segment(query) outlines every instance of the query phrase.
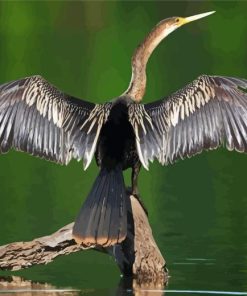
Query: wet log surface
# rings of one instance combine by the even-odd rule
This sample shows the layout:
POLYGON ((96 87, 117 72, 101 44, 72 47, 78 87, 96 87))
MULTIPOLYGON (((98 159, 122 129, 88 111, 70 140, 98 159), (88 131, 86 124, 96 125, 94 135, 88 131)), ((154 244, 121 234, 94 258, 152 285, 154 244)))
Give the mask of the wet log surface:
MULTIPOLYGON (((99 246, 93 249, 98 251, 105 252, 114 257, 123 275, 128 276, 134 276, 138 282, 152 282, 156 280, 159 282, 166 282, 167 278, 167 271, 165 265, 165 261, 158 248, 153 237, 151 228, 149 224, 147 216, 140 202, 134 196, 130 196, 128 208, 128 229, 127 238, 119 245, 105 249, 99 246)), ((14 271, 31 267, 38 264, 47 264, 53 261, 57 257, 88 249, 80 245, 76 244, 72 236, 73 223, 67 225, 50 235, 38 238, 28 242, 15 242, 0 247, 0 270, 10 270, 14 271)))

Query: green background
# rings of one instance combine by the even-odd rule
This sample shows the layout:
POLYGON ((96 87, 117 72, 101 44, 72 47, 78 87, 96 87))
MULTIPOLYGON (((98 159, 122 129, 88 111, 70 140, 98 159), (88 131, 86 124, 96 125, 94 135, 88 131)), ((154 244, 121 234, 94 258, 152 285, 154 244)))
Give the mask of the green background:
MULTIPOLYGON (((201 74, 215 74, 247 78, 247 2, 198 1, 190 2, 71 2, 28 2, 0 1, 0 83, 35 74, 39 74, 67 93, 95 102, 104 102, 118 96, 127 88, 131 74, 130 61, 133 50, 156 23, 169 16, 187 16, 216 9, 216 14, 185 26, 172 34, 160 45, 150 59, 147 70, 148 79, 147 90, 144 101, 149 102, 163 97, 187 84, 201 74)), ((247 156, 221 149, 186 160, 169 167, 162 167, 156 163, 152 165, 149 172, 142 170, 140 177, 140 187, 141 195, 149 211, 150 222, 157 242, 167 261, 171 276, 169 289, 189 289, 241 291, 247 290, 247 182, 246 178, 247 156)), ((97 174, 97 168, 94 162, 85 173, 80 162, 72 161, 66 168, 14 151, 0 157, 0 245, 15 241, 28 240, 51 233, 64 225, 73 221, 97 174)), ((38 281, 45 281, 60 287, 66 286, 97 289, 114 289, 118 284, 120 274, 112 258, 92 251, 60 258, 48 266, 39 266, 16 274, 38 281)), ((127 172, 126 183, 129 177, 127 172)))

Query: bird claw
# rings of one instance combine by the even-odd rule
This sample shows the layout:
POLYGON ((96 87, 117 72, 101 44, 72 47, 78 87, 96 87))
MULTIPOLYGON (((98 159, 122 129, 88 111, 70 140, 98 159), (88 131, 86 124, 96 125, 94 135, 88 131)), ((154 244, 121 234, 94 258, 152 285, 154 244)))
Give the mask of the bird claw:
POLYGON ((139 192, 136 190, 132 190, 132 188, 131 187, 127 187, 126 191, 128 195, 131 195, 135 197, 138 201, 143 209, 146 215, 148 216, 148 211, 144 204, 144 203, 141 198, 139 192))
POLYGON ((144 203, 141 198, 139 193, 132 192, 132 194, 138 201, 142 207, 147 217, 148 217, 148 211, 145 205, 144 204, 144 203))

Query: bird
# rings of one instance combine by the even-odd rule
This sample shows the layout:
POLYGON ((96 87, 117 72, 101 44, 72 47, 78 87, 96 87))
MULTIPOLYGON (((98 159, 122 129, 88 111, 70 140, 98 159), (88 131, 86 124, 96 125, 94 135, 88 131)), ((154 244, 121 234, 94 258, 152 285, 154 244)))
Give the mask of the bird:
POLYGON ((129 200, 123 175, 124 170, 131 169, 131 193, 139 199, 138 178, 141 167, 148 170, 150 162, 157 160, 163 165, 169 165, 179 160, 194 156, 205 150, 212 150, 222 146, 240 152, 247 152, 247 80, 242 78, 206 75, 201 75, 189 84, 172 94, 150 103, 141 103, 146 87, 146 66, 150 56, 154 50, 163 39, 181 26, 210 15, 215 12, 213 11, 188 17, 172 17, 164 19, 156 25, 135 50, 131 60, 132 72, 131 80, 125 92, 103 104, 93 103, 64 93, 40 76, 36 75, 5 83, 0 86, 0 153, 6 153, 12 148, 65 166, 73 159, 83 162, 85 171, 94 157, 99 168, 99 172, 88 195, 75 220, 72 235, 77 243, 87 247, 101 246, 108 247, 121 243, 127 236, 127 207, 129 200))

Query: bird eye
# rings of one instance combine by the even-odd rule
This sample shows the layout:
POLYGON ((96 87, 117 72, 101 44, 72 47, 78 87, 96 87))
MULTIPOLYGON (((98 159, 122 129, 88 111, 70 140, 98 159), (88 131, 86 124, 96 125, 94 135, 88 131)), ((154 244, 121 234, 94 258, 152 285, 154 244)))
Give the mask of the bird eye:
POLYGON ((176 18, 175 21, 177 24, 179 22, 179 18, 176 18))

